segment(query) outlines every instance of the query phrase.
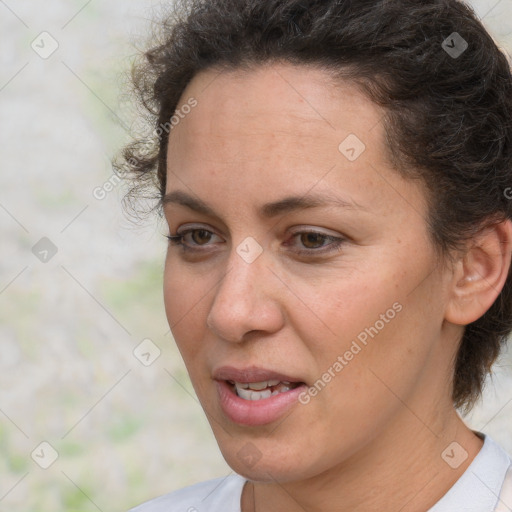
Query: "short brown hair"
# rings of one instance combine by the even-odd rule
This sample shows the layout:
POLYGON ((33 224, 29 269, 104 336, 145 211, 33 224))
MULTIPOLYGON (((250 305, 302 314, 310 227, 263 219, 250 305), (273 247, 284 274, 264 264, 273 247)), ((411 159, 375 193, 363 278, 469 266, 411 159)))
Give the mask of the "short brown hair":
MULTIPOLYGON (((210 68, 235 69, 273 61, 283 61, 299 65, 316 65, 359 84, 370 98, 385 109, 384 127, 392 161, 405 177, 424 180, 429 201, 428 223, 433 242, 443 255, 458 249, 482 228, 512 217, 512 204, 505 192, 512 183, 512 78, 508 61, 469 6, 453 0, 178 0, 172 14, 163 18, 160 41, 152 46, 133 67, 133 79, 136 92, 149 114, 154 136, 149 141, 141 136, 127 146, 115 166, 131 179, 132 187, 125 199, 130 209, 141 196, 162 199, 166 185, 166 159, 169 131, 160 129, 175 115, 178 102, 188 84, 199 72, 210 68)), ((454 365, 453 402, 455 407, 470 410, 480 395, 486 375, 497 358, 512 329, 512 283, 510 274, 495 304, 479 319, 466 326, 454 365)))

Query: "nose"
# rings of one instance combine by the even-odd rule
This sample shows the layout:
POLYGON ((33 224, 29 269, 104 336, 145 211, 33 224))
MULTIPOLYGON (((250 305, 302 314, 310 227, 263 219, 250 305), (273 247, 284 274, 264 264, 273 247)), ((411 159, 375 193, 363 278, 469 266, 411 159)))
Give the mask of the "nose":
POLYGON ((279 281, 267 264, 263 254, 250 264, 244 261, 235 251, 230 259, 226 273, 218 285, 207 319, 207 325, 215 335, 227 341, 238 343, 246 340, 250 333, 270 334, 278 331, 283 327, 284 317, 281 304, 278 295, 280 286, 279 281))

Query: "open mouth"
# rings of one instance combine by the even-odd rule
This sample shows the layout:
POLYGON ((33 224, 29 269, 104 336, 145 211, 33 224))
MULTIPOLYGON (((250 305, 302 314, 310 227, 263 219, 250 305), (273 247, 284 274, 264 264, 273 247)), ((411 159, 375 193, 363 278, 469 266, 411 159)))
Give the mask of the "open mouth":
POLYGON ((227 418, 237 424, 247 426, 262 426, 278 420, 292 407, 298 404, 299 396, 307 387, 305 383, 291 376, 279 372, 256 367, 237 368, 225 366, 214 371, 213 376, 216 385, 220 407, 227 418))
POLYGON ((230 380, 226 381, 236 395, 244 400, 253 401, 263 400, 287 392, 300 386, 304 383, 298 382, 294 382, 274 380, 270 380, 258 382, 238 382, 230 380))

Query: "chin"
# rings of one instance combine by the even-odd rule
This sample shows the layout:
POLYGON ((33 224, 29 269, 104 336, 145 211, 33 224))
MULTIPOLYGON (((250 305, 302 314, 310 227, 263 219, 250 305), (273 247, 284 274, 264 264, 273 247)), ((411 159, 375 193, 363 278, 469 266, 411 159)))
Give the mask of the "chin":
POLYGON ((283 483, 302 480, 312 477, 321 472, 310 458, 304 457, 304 453, 311 453, 311 447, 302 449, 296 446, 286 447, 282 441, 259 438, 252 440, 248 435, 246 440, 240 437, 231 438, 227 436, 218 444, 221 452, 228 465, 237 473, 252 481, 264 483, 273 483, 278 482, 283 483))

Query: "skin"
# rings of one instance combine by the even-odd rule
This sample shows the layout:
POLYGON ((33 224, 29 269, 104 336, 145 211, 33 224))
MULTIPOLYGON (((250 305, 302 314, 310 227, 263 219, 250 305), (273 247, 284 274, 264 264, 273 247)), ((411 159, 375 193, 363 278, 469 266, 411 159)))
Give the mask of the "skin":
POLYGON ((164 297, 169 325, 227 464, 251 481, 243 490, 242 511, 390 511, 421 512, 435 504, 464 472, 483 443, 462 421, 451 403, 453 361, 464 325, 480 317, 492 304, 504 284, 510 260, 511 225, 508 221, 487 230, 453 265, 439 259, 427 230, 425 192, 421 183, 404 180, 389 164, 381 119, 384 112, 349 83, 334 84, 323 70, 276 63, 249 70, 220 73, 211 69, 196 76, 184 92, 181 105, 193 96, 199 103, 171 132, 169 140, 167 192, 184 191, 208 204, 216 215, 204 214, 172 201, 164 205, 171 235, 190 227, 211 231, 184 238, 195 253, 170 245, 165 264, 164 297), (293 375, 311 386, 348 350, 359 333, 371 326, 397 302, 403 308, 307 405, 297 404, 279 421, 257 428, 232 423, 221 410, 212 371, 222 365, 244 366, 255 365, 293 375), (268 220, 258 213, 262 204, 291 196, 305 196, 326 193, 360 205, 356 207, 326 206, 291 211, 268 220), (365 143, 367 149, 352 163, 337 148, 352 133, 365 143), (440 456, 447 446, 455 440, 469 456, 454 470, 440 456), (255 238, 264 252, 249 264, 235 250, 248 237, 255 238), (339 248, 329 249, 330 240, 293 236, 311 230, 345 239, 339 248), (237 453, 251 442, 262 457, 251 467, 237 453), (299 249, 310 250, 310 255, 298 255, 299 249))

